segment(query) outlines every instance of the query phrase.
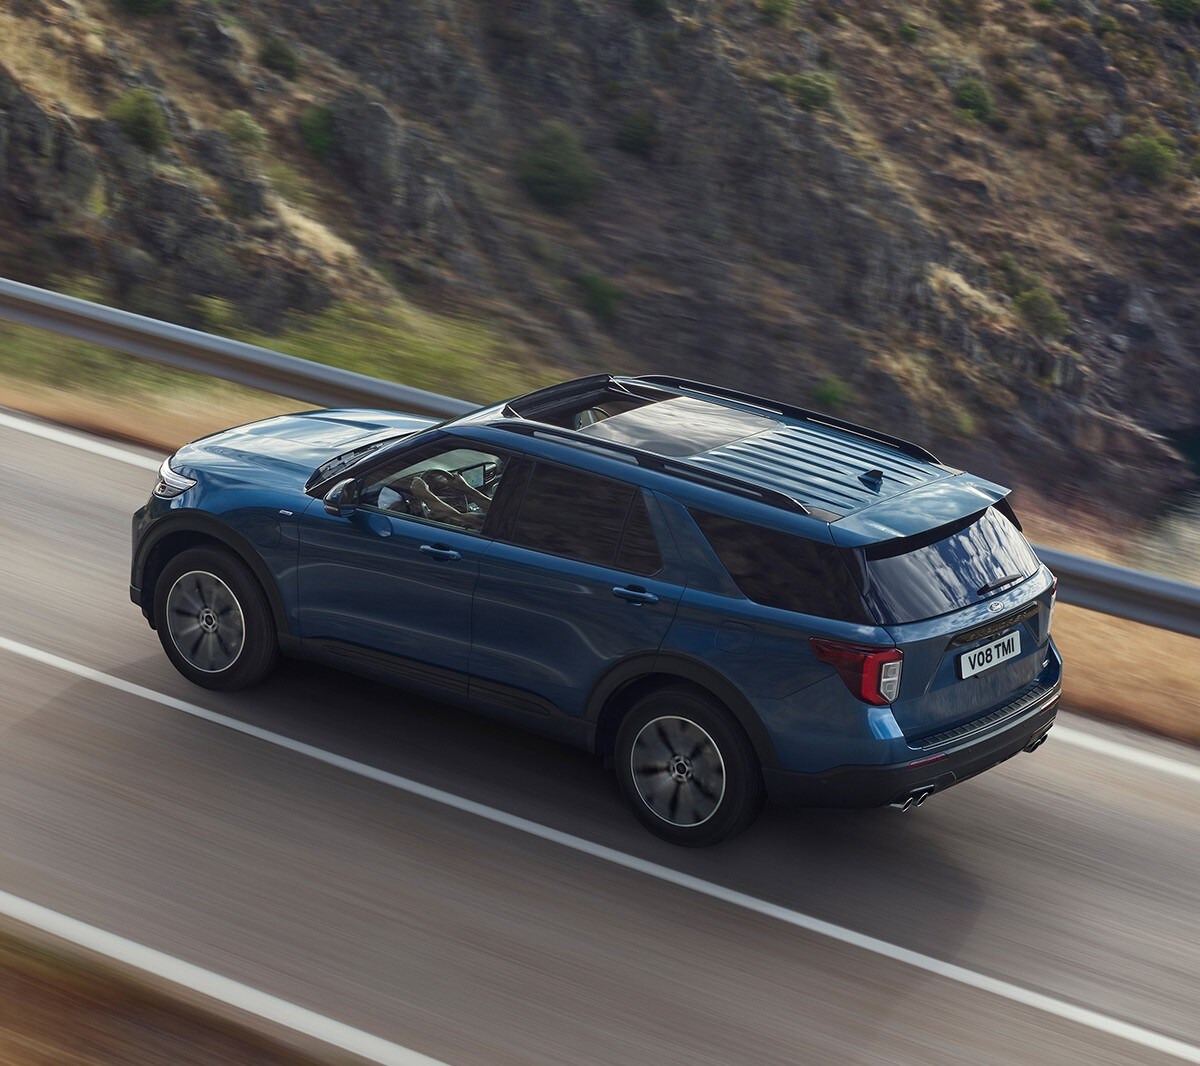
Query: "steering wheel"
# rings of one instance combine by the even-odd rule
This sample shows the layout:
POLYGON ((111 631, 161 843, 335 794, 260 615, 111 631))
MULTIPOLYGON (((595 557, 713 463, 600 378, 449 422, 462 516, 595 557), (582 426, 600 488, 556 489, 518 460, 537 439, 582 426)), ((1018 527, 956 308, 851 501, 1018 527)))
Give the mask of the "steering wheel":
POLYGON ((420 472, 417 476, 422 477, 431 491, 445 501, 460 510, 469 510, 469 499, 459 486, 455 484, 457 474, 441 469, 430 469, 420 472))

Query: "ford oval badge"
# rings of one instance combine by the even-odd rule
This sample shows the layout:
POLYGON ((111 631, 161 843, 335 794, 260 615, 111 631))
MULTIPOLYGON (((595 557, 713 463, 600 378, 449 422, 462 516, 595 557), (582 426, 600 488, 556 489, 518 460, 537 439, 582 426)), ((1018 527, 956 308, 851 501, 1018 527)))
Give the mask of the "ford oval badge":
POLYGON ((1002 609, 1003 605, 1000 601, 995 601, 989 604, 988 611, 994 613, 1002 609))

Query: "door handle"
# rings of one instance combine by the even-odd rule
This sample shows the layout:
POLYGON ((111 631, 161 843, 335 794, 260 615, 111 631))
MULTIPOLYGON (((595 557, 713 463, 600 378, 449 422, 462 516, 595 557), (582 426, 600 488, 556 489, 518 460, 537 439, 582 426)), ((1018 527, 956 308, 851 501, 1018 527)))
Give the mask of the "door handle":
POLYGON ((430 545, 426 544, 420 546, 419 550, 421 554, 444 561, 456 561, 461 559, 461 553, 442 545, 430 545))
POLYGON ((653 604, 658 602, 658 596, 638 586, 621 587, 619 586, 612 589, 613 595, 636 605, 647 604, 653 604))

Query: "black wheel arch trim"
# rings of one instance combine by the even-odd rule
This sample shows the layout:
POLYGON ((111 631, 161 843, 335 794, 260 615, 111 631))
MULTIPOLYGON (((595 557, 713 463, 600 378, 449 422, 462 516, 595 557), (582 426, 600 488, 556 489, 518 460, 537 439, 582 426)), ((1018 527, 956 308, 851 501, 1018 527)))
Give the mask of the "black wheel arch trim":
MULTIPOLYGON (((593 687, 585 707, 584 718, 598 726, 604 710, 610 699, 622 690, 644 678, 655 675, 672 676, 692 683, 708 691, 731 711, 748 736, 763 768, 779 768, 779 760, 770 734, 749 701, 732 681, 706 663, 678 653, 643 653, 620 661, 609 668, 593 687)), ((598 727, 595 732, 594 743, 599 746, 603 741, 598 727)))
POLYGON ((137 545, 132 576, 132 585, 138 587, 142 610, 153 627, 153 595, 147 595, 150 587, 146 581, 146 567, 155 548, 168 537, 182 533, 199 535, 216 541, 228 548, 249 568, 264 591, 280 636, 292 635, 281 596, 274 578, 266 564, 248 540, 236 531, 205 512, 180 510, 163 517, 148 529, 137 545))

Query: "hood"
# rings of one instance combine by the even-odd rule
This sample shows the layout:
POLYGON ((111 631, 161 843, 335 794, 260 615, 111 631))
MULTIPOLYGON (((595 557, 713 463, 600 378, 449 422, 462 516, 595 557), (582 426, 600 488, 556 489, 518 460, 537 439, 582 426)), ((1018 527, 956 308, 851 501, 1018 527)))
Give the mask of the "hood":
POLYGON ((842 547, 854 548, 902 537, 914 536, 980 512, 1009 495, 1009 489, 973 475, 961 473, 940 481, 924 484, 865 508, 830 524, 830 530, 835 544, 842 547))
POLYGON ((218 432, 186 445, 176 453, 171 464, 182 473, 189 474, 194 469, 208 472, 218 468, 228 471, 249 466, 271 469, 303 483, 319 465, 341 454, 378 441, 397 439, 437 424, 437 419, 377 410, 320 410, 277 417, 218 432))

